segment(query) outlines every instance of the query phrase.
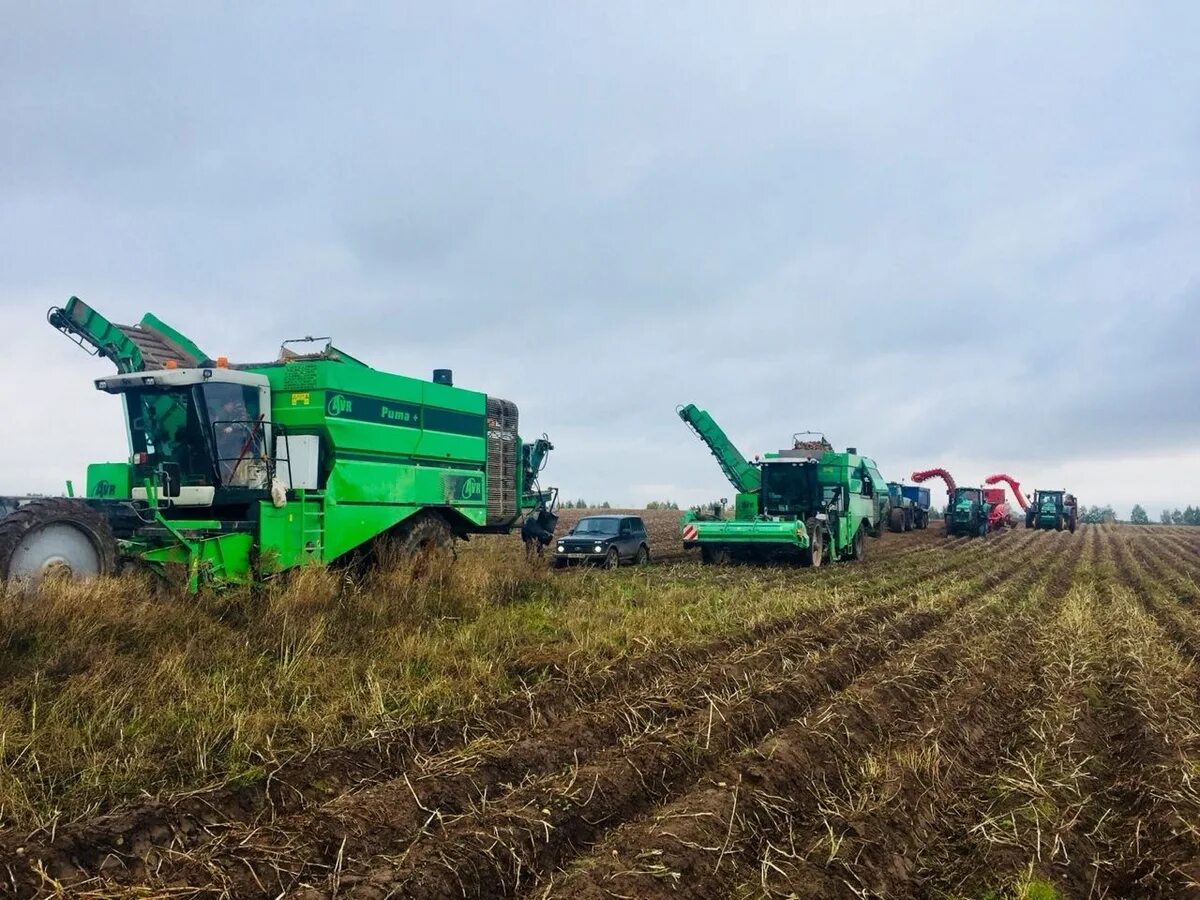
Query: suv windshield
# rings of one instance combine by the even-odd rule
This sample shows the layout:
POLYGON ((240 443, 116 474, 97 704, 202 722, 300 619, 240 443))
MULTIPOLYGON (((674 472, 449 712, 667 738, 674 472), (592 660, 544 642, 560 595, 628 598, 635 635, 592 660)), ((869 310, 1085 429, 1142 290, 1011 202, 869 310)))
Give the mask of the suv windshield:
POLYGON ((619 519, 610 517, 582 518, 572 531, 576 534, 587 534, 614 535, 618 533, 619 519))

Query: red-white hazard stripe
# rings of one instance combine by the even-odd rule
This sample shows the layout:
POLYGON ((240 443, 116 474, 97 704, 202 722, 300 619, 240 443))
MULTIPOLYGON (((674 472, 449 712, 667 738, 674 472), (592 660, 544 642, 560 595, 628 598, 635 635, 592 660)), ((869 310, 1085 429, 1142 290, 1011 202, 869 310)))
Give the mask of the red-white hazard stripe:
POLYGON ((696 540, 698 536, 698 532, 694 525, 689 523, 684 527, 682 532, 683 540, 688 541, 696 540))

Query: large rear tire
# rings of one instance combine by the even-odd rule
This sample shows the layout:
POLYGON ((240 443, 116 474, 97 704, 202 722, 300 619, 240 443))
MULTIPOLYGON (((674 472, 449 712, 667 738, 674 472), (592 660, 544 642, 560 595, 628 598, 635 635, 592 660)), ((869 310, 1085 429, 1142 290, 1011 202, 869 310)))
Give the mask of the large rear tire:
POLYGON ((359 551, 348 556, 347 560, 361 575, 373 571, 384 571, 396 567, 411 568, 414 574, 423 575, 430 570, 433 560, 444 553, 454 555, 454 534, 444 519, 435 514, 418 514, 369 542, 359 551))
POLYGON ((899 533, 906 530, 904 512, 902 509, 893 508, 891 511, 889 525, 891 531, 899 533))
POLYGON ((806 529, 808 534, 809 546, 801 552, 800 562, 803 567, 820 567, 823 561, 824 553, 824 533, 820 522, 815 519, 809 519, 806 523, 806 529))
POLYGON ((857 530, 853 541, 851 558, 856 561, 864 561, 866 554, 865 548, 866 546, 866 528, 865 523, 857 530))
POLYGON ((0 578, 28 580, 35 583, 52 574, 81 578, 109 575, 115 571, 117 559, 116 539, 106 519, 83 501, 65 498, 49 498, 30 501, 0 521, 0 578))

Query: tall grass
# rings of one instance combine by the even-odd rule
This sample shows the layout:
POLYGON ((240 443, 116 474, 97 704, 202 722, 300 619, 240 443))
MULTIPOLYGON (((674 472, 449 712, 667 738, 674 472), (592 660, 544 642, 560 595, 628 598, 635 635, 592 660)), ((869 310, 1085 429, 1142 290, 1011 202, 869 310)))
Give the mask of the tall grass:
POLYGON ((517 541, 496 539, 472 543, 456 559, 431 559, 419 568, 393 563, 357 580, 333 569, 305 569, 266 586, 192 597, 135 577, 46 584, 35 597, 0 584, 0 826, 34 827, 74 819, 127 800, 255 777, 294 753, 336 745, 487 703, 551 672, 579 671, 661 643, 682 643, 830 599, 817 587, 798 589, 794 576, 766 573, 712 574, 693 565, 607 573, 588 570, 552 575, 542 563, 526 561, 517 541))

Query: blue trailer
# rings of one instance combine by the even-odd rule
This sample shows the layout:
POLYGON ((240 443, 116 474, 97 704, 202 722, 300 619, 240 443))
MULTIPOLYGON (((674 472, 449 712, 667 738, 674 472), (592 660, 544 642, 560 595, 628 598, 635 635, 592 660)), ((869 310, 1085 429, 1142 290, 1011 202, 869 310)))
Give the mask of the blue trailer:
POLYGON ((915 485, 907 485, 889 481, 888 486, 891 509, 889 520, 889 528, 894 532, 910 531, 914 528, 923 529, 928 527, 930 504, 930 489, 915 485))

